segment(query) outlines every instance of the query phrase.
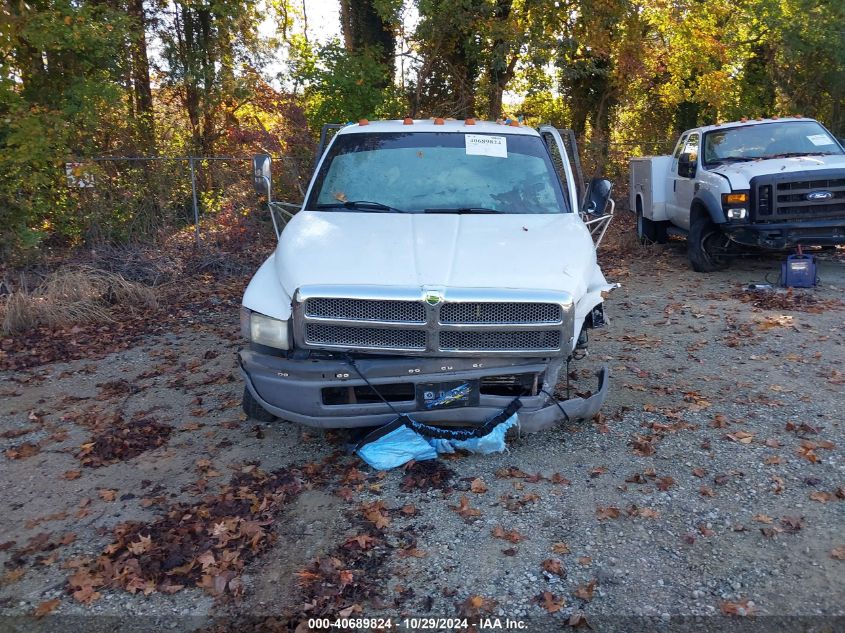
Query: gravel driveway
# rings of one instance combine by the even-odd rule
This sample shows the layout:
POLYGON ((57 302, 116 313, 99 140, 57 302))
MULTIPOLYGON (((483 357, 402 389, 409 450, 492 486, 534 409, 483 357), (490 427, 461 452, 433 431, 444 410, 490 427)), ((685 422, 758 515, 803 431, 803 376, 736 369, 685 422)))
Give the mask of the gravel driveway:
POLYGON ((241 383, 235 372, 237 306, 228 299, 173 332, 148 337, 139 345, 100 357, 3 374, 0 384, 0 461, 4 493, 0 502, 1 630, 205 630, 306 631, 308 617, 391 618, 395 630, 408 618, 445 618, 538 632, 589 626, 598 631, 711 630, 845 630, 845 337, 845 252, 822 254, 819 289, 789 294, 744 292, 742 286, 773 276, 779 257, 743 259, 729 272, 703 276, 689 271, 680 242, 668 246, 608 253, 602 263, 608 279, 622 283, 608 301, 609 326, 592 334, 590 356, 573 369, 576 385, 590 389, 592 368, 606 363, 611 371, 611 393, 601 416, 511 441, 508 453, 484 457, 465 455, 379 474, 344 452, 343 436, 309 431, 284 423, 260 425, 239 413, 241 383))

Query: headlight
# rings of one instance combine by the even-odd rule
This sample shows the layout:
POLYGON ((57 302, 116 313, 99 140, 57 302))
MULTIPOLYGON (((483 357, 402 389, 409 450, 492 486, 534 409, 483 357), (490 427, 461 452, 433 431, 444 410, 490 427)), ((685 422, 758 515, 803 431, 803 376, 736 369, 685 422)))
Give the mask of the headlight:
POLYGON ((246 308, 241 308, 241 327, 242 335, 248 340, 257 344, 284 350, 289 349, 288 322, 270 317, 251 311, 246 308))
POLYGON ((722 206, 725 212, 727 219, 732 220, 746 220, 748 216, 748 210, 747 206, 750 200, 750 196, 748 191, 735 191, 737 192, 726 193, 722 194, 721 198, 722 206))

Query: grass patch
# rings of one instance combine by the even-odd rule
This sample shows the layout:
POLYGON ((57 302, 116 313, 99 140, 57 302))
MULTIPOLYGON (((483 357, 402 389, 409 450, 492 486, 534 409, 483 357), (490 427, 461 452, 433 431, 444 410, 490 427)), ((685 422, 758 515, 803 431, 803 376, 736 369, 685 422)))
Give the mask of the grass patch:
POLYGON ((155 308, 157 304, 155 291, 150 287, 126 280, 123 276, 87 266, 58 270, 47 277, 33 289, 20 288, 9 295, 2 310, 2 331, 7 334, 24 331, 40 327, 61 327, 78 324, 100 322, 114 322, 120 314, 155 308))

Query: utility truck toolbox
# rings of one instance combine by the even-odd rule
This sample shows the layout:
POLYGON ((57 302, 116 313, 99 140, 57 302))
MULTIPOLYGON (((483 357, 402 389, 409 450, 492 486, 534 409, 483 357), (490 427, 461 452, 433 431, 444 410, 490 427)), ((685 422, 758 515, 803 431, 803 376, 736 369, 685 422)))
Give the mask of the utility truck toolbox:
MULTIPOLYGON (((599 410, 608 389, 607 370, 599 368, 594 392, 588 396, 559 400, 554 390, 568 361, 585 354, 587 328, 604 325, 603 293, 611 289, 598 266, 589 224, 596 221, 582 218, 578 187, 559 130, 473 121, 372 121, 341 127, 322 152, 302 206, 280 231, 278 246, 254 276, 245 292, 241 314, 242 332, 249 344, 238 353, 245 384, 244 410, 262 421, 276 417, 310 426, 328 428, 380 426, 395 421, 400 413, 427 425, 479 427, 519 399, 518 424, 523 431, 541 430, 564 418, 589 418, 599 410)), ((610 183, 593 183, 590 213, 605 209, 610 183)))
POLYGON ((815 120, 801 117, 746 120, 691 129, 682 134, 671 156, 649 157, 631 160, 631 208, 637 215, 637 232, 642 241, 663 242, 671 234, 686 236, 690 261, 695 271, 708 272, 727 267, 734 257, 750 247, 780 249, 804 245, 828 245, 845 244, 845 151, 837 139, 815 120))

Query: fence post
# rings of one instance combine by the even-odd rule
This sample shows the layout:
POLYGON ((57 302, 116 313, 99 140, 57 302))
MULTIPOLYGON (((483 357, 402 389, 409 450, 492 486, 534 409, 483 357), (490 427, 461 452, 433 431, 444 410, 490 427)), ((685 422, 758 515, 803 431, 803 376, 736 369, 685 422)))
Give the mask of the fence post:
POLYGON ((194 156, 189 156, 189 161, 191 178, 192 192, 192 197, 195 225, 195 240, 197 245, 200 245, 199 211, 198 207, 196 187, 196 183, 194 159, 194 156))

